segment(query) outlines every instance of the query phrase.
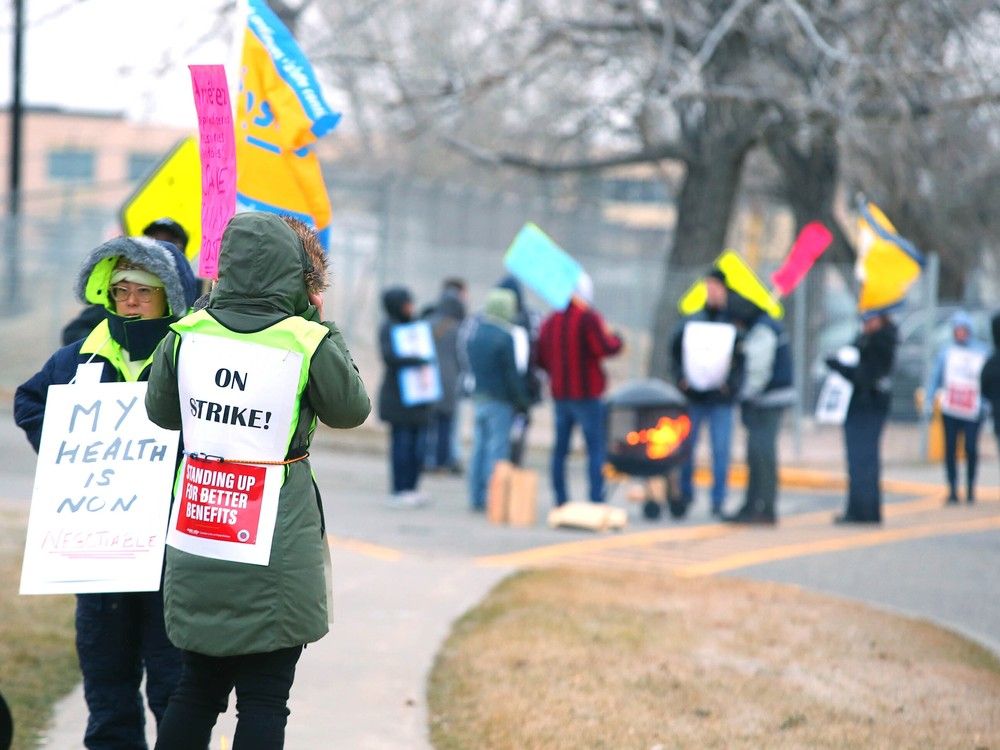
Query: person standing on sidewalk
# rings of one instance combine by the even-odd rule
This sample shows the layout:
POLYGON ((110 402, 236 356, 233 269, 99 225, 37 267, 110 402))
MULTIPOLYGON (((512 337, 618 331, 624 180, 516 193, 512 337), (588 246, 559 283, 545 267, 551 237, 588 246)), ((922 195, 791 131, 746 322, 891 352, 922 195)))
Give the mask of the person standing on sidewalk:
POLYGON ((557 507, 568 501, 565 473, 565 463, 569 451, 573 427, 577 423, 581 425, 587 448, 590 502, 604 502, 603 468, 607 448, 604 405, 601 398, 606 387, 606 378, 601 365, 604 358, 618 354, 624 346, 621 337, 610 330, 601 316, 592 306, 593 286, 589 276, 582 274, 567 308, 551 314, 542 324, 538 344, 539 366, 547 372, 555 407, 555 443, 551 458, 551 479, 557 507))
POLYGON ((744 362, 744 378, 739 396, 742 421, 746 429, 746 451, 748 470, 748 482, 743 506, 734 514, 724 517, 725 522, 772 525, 777 522, 776 501, 778 487, 777 454, 777 441, 782 415, 786 407, 794 403, 796 395, 793 383, 793 368, 790 341, 782 324, 756 306, 752 306, 754 313, 747 321, 747 330, 741 342, 744 362))
POLYGON ((516 312, 516 299, 512 290, 496 288, 490 291, 477 324, 467 340, 467 359, 475 384, 472 396, 474 407, 473 447, 469 470, 470 504, 473 511, 485 511, 488 484, 497 461, 509 459, 511 426, 516 410, 527 409, 530 399, 515 361, 514 342, 511 331, 516 312))
POLYGON ((459 330, 466 316, 466 288, 463 279, 450 278, 445 280, 440 298, 424 318, 431 326, 440 373, 442 396, 431 408, 425 464, 425 468, 430 471, 445 471, 455 474, 462 474, 462 468, 458 457, 454 452, 457 405, 461 388, 460 378, 461 364, 458 351, 459 330))
POLYGON ((880 449, 881 436, 888 415, 890 403, 890 374, 893 366, 898 339, 897 329, 885 311, 866 314, 862 322, 862 330, 852 346, 843 347, 835 357, 827 358, 826 364, 849 381, 853 389, 844 424, 844 438, 848 467, 849 487, 847 504, 843 513, 835 518, 836 523, 881 524, 880 449))
POLYGON ((990 403, 993 419, 993 429, 999 448, 1000 446, 1000 313, 991 318, 991 331, 994 348, 993 352, 987 360, 981 372, 980 381, 982 397, 990 403))
POLYGON ((180 430, 186 456, 179 472, 168 536, 164 582, 166 627, 171 641, 183 651, 184 670, 160 726, 156 750, 207 748, 213 727, 235 687, 238 721, 233 742, 234 748, 272 750, 283 747, 288 714, 287 700, 303 645, 320 640, 329 630, 328 550, 321 502, 307 452, 318 420, 333 428, 353 428, 363 423, 371 410, 368 395, 338 327, 322 320, 322 297, 307 290, 306 278, 315 272, 300 234, 275 214, 248 211, 232 217, 223 235, 219 259, 219 277, 206 307, 176 322, 155 355, 145 405, 151 420, 165 429, 180 430))
MULTIPOLYGON (((78 366, 89 363, 102 366, 101 382, 134 382, 147 380, 157 345, 168 333, 170 324, 185 315, 197 296, 197 282, 188 262, 174 245, 143 237, 119 237, 96 247, 84 262, 75 286, 80 300, 100 308, 103 318, 86 336, 57 350, 36 375, 18 387, 14 400, 14 421, 24 430, 36 453, 39 447, 49 386, 70 383, 76 378, 78 366)), ((140 685, 144 675, 146 699, 158 725, 181 675, 181 655, 169 641, 164 624, 163 592, 159 591, 78 594, 76 604, 76 646, 89 716, 83 743, 88 750, 112 750, 118 748, 146 748, 145 721, 140 685)))
POLYGON ((949 493, 947 497, 947 504, 957 504, 959 500, 957 488, 958 478, 957 462, 958 436, 962 435, 966 459, 966 501, 973 504, 975 498, 975 484, 978 455, 978 437, 984 414, 981 391, 981 375, 988 353, 986 345, 974 337, 971 318, 963 309, 952 314, 951 323, 953 340, 938 352, 931 375, 924 392, 926 396, 924 406, 925 415, 929 416, 939 391, 945 438, 945 462, 949 493))
MULTIPOLYGON (((702 426, 707 421, 711 441, 712 483, 710 512, 715 517, 721 517, 727 494, 734 403, 739 390, 742 373, 741 355, 737 343, 737 319, 730 310, 731 297, 735 299, 728 288, 725 275, 719 268, 713 268, 706 274, 705 281, 707 295, 705 308, 682 321, 674 336, 671 348, 673 377, 678 387, 688 400, 688 412, 691 422, 690 441, 695 445, 702 426), (714 335, 709 345, 708 333, 714 335)), ((681 467, 680 475, 681 495, 688 506, 693 500, 694 449, 681 467)))
POLYGON ((425 403, 407 405, 404 401, 400 383, 400 371, 408 367, 420 367, 428 364, 429 360, 415 356, 404 356, 397 353, 393 338, 393 328, 414 322, 414 304, 412 294, 404 286, 390 287, 384 292, 382 300, 386 318, 379 331, 379 346, 385 369, 378 397, 378 418, 390 425, 390 456, 391 494, 388 499, 388 506, 394 508, 418 508, 426 504, 427 498, 417 490, 426 455, 426 438, 431 406, 425 403))

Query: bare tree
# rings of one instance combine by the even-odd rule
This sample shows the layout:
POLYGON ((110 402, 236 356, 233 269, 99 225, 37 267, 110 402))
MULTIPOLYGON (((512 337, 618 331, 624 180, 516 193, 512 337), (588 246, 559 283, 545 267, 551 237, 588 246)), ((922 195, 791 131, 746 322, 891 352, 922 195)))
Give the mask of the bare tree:
MULTIPOLYGON (((940 20, 948 12, 970 23, 984 4, 973 0, 885 0, 495 0, 456 4, 443 0, 381 0, 358 11, 323 2, 317 4, 338 44, 325 59, 357 101, 377 106, 379 120, 407 134, 428 133, 482 163, 526 169, 542 174, 576 173, 629 164, 676 161, 685 167, 677 198, 678 217, 671 247, 664 254, 663 279, 675 268, 708 262, 722 248, 748 152, 764 143, 783 172, 788 200, 799 223, 818 218, 837 228, 832 209, 845 142, 861 141, 862 124, 874 119, 892 123, 949 107, 949 97, 997 94, 982 80, 974 87, 964 65, 946 65, 947 47, 957 20, 940 20), (947 83, 957 83, 959 91, 949 93, 947 83)), ((657 307, 650 370, 658 375, 667 371, 666 350, 675 314, 675 300, 662 296, 657 307)), ((847 240, 840 234, 840 256, 848 257, 847 240)))

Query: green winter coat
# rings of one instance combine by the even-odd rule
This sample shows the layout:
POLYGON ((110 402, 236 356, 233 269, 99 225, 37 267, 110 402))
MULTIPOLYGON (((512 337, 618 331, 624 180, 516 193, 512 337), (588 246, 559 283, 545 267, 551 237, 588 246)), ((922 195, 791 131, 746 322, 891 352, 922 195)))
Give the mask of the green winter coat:
MULTIPOLYGON (((164 581, 165 621, 170 640, 180 648, 215 657, 266 652, 316 641, 328 632, 327 588, 323 561, 328 559, 320 506, 308 459, 287 465, 268 567, 223 561, 193 555, 168 546, 164 581)), ((295 314, 318 323, 316 308, 309 304, 302 273, 309 263, 297 235, 275 215, 253 212, 235 215, 223 236, 219 265, 219 278, 206 309, 216 320, 232 331, 243 333, 257 332, 295 314)), ((317 419, 334 428, 359 426, 369 414, 371 402, 340 332, 333 323, 323 323, 330 331, 311 357, 308 382, 300 406, 300 417, 290 447, 308 447, 317 419)), ((156 351, 145 404, 151 420, 162 427, 179 431, 182 425, 176 371, 177 335, 171 331, 156 351)))

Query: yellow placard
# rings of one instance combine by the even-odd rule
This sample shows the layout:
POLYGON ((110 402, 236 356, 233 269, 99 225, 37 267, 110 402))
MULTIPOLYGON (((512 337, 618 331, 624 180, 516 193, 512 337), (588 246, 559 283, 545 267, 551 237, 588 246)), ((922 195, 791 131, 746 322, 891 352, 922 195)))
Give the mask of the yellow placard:
POLYGON ((198 141, 191 135, 179 142, 121 206, 120 219, 125 235, 139 235, 146 226, 155 220, 167 217, 176 221, 187 231, 189 238, 185 255, 190 259, 197 257, 201 243, 201 170, 198 141))
MULTIPOLYGON (((727 287, 756 305, 776 319, 783 318, 784 308, 745 260, 732 249, 726 249, 716 260, 713 265, 725 274, 727 287)), ((684 315, 692 315, 705 307, 707 292, 704 279, 700 279, 691 286, 679 300, 678 309, 684 315)))

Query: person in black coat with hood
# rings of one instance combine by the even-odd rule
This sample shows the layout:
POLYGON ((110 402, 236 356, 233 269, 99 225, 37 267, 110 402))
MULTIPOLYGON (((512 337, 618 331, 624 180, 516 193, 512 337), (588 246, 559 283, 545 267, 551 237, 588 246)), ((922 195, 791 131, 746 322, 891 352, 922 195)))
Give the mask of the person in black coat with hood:
POLYGON ((853 390, 844 426, 844 435, 849 477, 849 493, 847 505, 843 514, 835 518, 835 523, 881 523, 881 509, 880 472, 881 468, 880 447, 881 436, 889 411, 891 398, 889 378, 894 362, 898 339, 897 328, 885 312, 866 315, 862 322, 862 330, 852 347, 844 347, 838 355, 827 359, 825 363, 852 383, 853 390))
POLYGON ((390 425, 390 448, 391 494, 388 501, 389 507, 404 508, 421 507, 428 499, 417 489, 426 451, 426 436, 431 408, 429 404, 406 405, 403 401, 399 379, 400 372, 403 368, 429 364, 427 359, 398 355, 393 344, 392 332, 395 327, 414 322, 414 302, 410 291, 404 287, 392 287, 384 291, 382 300, 386 318, 379 331, 379 345, 385 369, 378 400, 378 418, 390 425))
POLYGON ((991 327, 994 349, 993 353, 987 360, 980 374, 981 394, 990 404, 992 412, 994 433, 1000 445, 1000 314, 996 314, 991 321, 991 327))

